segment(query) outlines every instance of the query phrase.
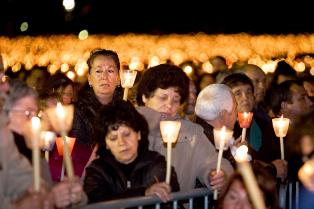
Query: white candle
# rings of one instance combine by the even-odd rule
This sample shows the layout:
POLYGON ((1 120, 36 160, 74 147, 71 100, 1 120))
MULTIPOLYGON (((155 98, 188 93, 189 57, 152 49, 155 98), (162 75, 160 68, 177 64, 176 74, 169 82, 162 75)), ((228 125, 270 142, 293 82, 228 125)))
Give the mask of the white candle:
POLYGON ((280 146, 281 154, 281 158, 283 161, 285 157, 284 154, 284 146, 283 137, 285 137, 287 133, 289 126, 289 119, 287 118, 283 118, 283 116, 279 117, 281 118, 276 118, 272 119, 272 122, 273 126, 276 136, 280 138, 280 146))
POLYGON ((61 135, 63 140, 63 144, 64 154, 63 156, 68 177, 71 178, 74 176, 73 167, 73 166, 70 153, 66 139, 66 134, 64 125, 65 116, 65 112, 63 107, 61 103, 59 101, 56 108, 56 113, 58 117, 60 129, 61 135))
POLYGON ((162 137, 165 143, 166 141, 167 145, 167 158, 166 177, 166 183, 170 184, 171 168, 171 155, 172 143, 175 143, 178 137, 180 128, 181 126, 181 122, 179 121, 161 121, 160 124, 160 128, 162 137))
POLYGON ((238 164, 238 170, 241 174, 243 178, 245 186, 248 191, 250 198, 255 209, 266 209, 265 205, 264 198, 260 189, 257 184, 255 176, 251 167, 248 161, 247 160, 247 154, 248 150, 247 146, 243 145, 237 149, 236 153, 235 158, 238 164))
POLYGON ((132 88, 134 84, 137 73, 137 71, 133 70, 121 70, 120 73, 121 85, 124 89, 123 100, 127 101, 128 93, 129 88, 132 88))
POLYGON ((32 117, 31 121, 32 125, 32 136, 33 140, 32 141, 32 155, 33 173, 34 189, 35 191, 39 191, 40 189, 40 149, 39 145, 40 135, 40 127, 41 129, 40 119, 37 117, 32 117))

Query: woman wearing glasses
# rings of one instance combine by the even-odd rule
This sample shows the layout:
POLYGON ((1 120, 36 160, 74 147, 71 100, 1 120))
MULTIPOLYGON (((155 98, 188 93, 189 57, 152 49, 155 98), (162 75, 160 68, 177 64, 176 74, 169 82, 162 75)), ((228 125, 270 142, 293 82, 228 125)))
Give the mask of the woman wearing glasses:
MULTIPOLYGON (((32 162, 32 151, 27 145, 25 139, 30 129, 28 125, 32 117, 38 115, 37 92, 36 92, 24 82, 17 80, 10 82, 10 87, 9 92, 4 104, 4 110, 8 118, 8 128, 12 131, 15 143, 20 153, 28 159, 31 164, 32 162)), ((82 187, 78 178, 77 177, 69 181, 64 181, 55 185, 49 189, 51 190, 47 197, 51 203, 55 205, 58 208, 65 207, 71 205, 84 205, 87 201, 85 193, 83 191, 82 187)), ((47 163, 44 158, 41 158, 41 171, 43 180, 50 185, 52 185, 52 182, 49 168, 47 163)))

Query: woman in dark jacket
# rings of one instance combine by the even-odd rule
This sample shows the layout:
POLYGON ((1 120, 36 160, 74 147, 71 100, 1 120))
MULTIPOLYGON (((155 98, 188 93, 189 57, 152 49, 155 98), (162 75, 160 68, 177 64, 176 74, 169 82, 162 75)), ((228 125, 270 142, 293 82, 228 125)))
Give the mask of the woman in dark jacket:
POLYGON ((94 143, 92 140, 93 122, 101 107, 112 104, 121 98, 121 87, 119 87, 120 81, 119 75, 120 63, 117 53, 113 51, 104 49, 96 49, 91 52, 87 62, 89 68, 88 79, 88 85, 78 94, 78 100, 75 104, 75 109, 72 129, 69 135, 76 138, 76 142, 73 149, 72 154, 74 169, 76 175, 81 176, 94 148, 94 143))
POLYGON ((90 203, 108 200, 136 196, 151 195, 155 194, 160 197, 162 201, 166 202, 169 198, 170 191, 178 191, 179 187, 174 169, 172 169, 171 182, 171 186, 165 183, 166 163, 164 157, 156 152, 148 150, 148 125, 146 121, 136 110, 131 103, 120 101, 114 105, 105 107, 99 112, 99 116, 95 120, 95 130, 94 135, 98 142, 99 147, 97 153, 99 158, 95 159, 86 169, 86 174, 84 182, 84 189, 88 195, 90 203))

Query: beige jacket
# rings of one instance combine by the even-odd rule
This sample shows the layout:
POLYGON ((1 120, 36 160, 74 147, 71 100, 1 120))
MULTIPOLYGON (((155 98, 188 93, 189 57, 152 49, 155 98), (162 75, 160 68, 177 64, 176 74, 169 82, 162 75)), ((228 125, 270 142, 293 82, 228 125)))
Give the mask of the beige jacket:
MULTIPOLYGON (((179 119, 181 122, 181 127, 178 139, 172 150, 172 164, 176 170, 181 191, 187 191, 194 188, 196 179, 197 178, 204 184, 206 184, 208 188, 210 188, 209 177, 210 170, 216 170, 218 155, 213 145, 209 141, 205 135, 201 126, 185 119, 179 119)), ((166 147, 162 140, 160 132, 159 123, 162 119, 166 119, 162 114, 146 107, 138 107, 138 111, 145 117, 149 124, 150 131, 149 138, 149 148, 152 150, 157 151, 166 157, 167 148, 166 147)), ((233 171, 231 164, 226 159, 222 159, 221 169, 222 169, 228 177, 233 171)))

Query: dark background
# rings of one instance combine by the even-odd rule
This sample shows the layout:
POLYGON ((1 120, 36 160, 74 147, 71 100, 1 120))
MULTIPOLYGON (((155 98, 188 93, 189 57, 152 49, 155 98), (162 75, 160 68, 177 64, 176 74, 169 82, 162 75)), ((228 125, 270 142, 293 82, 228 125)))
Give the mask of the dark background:
POLYGON ((274 0, 269 2, 260 0, 256 1, 243 2, 239 1, 170 1, 157 1, 153 0, 141 1, 126 1, 118 0, 114 1, 102 0, 77 0, 75 10, 67 14, 62 5, 62 0, 1 0, 0 17, 0 35, 5 36, 34 35, 65 34, 78 34, 81 30, 86 29, 92 34, 111 34, 115 35, 129 32, 138 33, 158 34, 156 35, 175 33, 182 34, 202 32, 209 34, 217 34, 222 33, 227 34, 244 32, 251 34, 285 34, 314 33, 314 13, 312 8, 311 1, 279 2, 274 0), (28 31, 20 32, 20 24, 26 20, 29 24, 28 31))

